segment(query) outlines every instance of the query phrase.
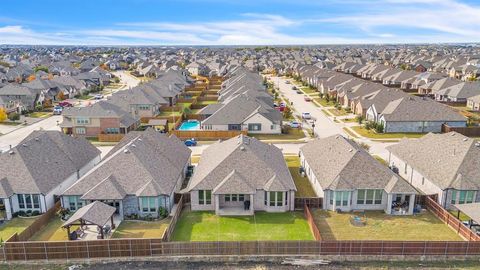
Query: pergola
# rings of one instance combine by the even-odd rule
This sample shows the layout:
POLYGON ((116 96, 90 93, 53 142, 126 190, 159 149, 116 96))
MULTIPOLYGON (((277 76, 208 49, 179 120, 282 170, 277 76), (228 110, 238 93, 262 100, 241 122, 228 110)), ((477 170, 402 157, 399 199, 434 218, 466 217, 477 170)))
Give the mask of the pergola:
POLYGON ((459 218, 460 214, 460 212, 462 212, 470 218, 469 227, 472 227, 472 222, 473 220, 476 224, 480 224, 480 203, 469 203, 467 204, 457 204, 453 205, 457 210, 457 218, 459 218))
POLYGON ((104 232, 103 227, 110 219, 111 223, 111 228, 114 229, 115 225, 113 221, 113 216, 116 210, 116 208, 108 205, 99 201, 96 201, 79 209, 61 226, 67 229, 68 239, 70 239, 70 227, 76 225, 80 226, 89 225, 97 225, 101 234, 101 239, 104 239, 104 232))

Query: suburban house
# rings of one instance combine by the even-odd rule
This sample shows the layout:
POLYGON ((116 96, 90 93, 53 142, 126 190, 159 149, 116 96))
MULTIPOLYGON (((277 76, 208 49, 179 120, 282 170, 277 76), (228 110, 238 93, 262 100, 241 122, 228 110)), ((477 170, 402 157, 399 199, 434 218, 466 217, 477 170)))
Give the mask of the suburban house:
POLYGON ((468 108, 473 111, 480 111, 480 94, 475 96, 474 96, 467 99, 467 108, 468 108))
POLYGON ((409 215, 413 214, 416 190, 402 178, 374 158, 355 142, 340 135, 334 135, 329 137, 312 141, 300 148, 300 161, 303 169, 317 195, 323 199, 323 209, 335 211, 339 210, 343 211, 362 210, 381 210, 388 214, 399 215, 409 215))
POLYGON ((418 139, 404 140, 397 144, 386 148, 390 152, 388 163, 393 168, 414 187, 425 194, 430 195, 437 195, 438 202, 445 208, 449 208, 454 204, 462 204, 476 202, 480 202, 480 144, 473 139, 464 136, 455 132, 440 134, 428 134, 418 139))
POLYGON ((75 211, 83 206, 96 201, 100 201, 116 208, 116 212, 122 219, 125 217, 133 219, 146 216, 157 217, 161 208, 171 213, 174 203, 174 194, 179 191, 185 178, 190 161, 190 150, 177 138, 173 136, 168 137, 152 129, 148 129, 143 132, 131 132, 120 141, 97 166, 82 177, 73 185, 61 194, 62 207, 75 211))
POLYGON ((34 131, 17 146, 5 152, 0 154, 0 205, 4 205, 2 216, 7 219, 11 219, 18 212, 37 211, 42 214, 55 205, 55 197, 61 194, 96 165, 100 162, 100 151, 86 140, 81 138, 74 138, 57 131, 34 131))
POLYGON ((253 215, 255 211, 282 212, 294 210, 294 201, 296 188, 283 156, 281 150, 270 144, 266 144, 248 136, 240 135, 225 141, 220 141, 210 146, 203 152, 198 165, 187 187, 183 192, 189 192, 191 196, 191 207, 193 211, 214 211, 218 215, 253 215))
POLYGON ((136 129, 140 122, 140 118, 134 118, 130 113, 125 111, 117 105, 107 101, 101 101, 86 107, 75 107, 65 108, 63 114, 63 120, 60 125, 65 133, 70 135, 84 137, 98 137, 99 134, 126 134, 131 131, 136 129))
POLYGON ((421 98, 412 96, 404 97, 389 102, 381 112, 377 122, 383 124, 385 133, 406 132, 418 133, 437 132, 441 132, 443 123, 455 127, 466 127, 467 121, 466 117, 463 116, 447 106, 425 98, 421 98))
POLYGON ((461 82, 463 83, 456 84, 439 90, 434 93, 435 100, 443 102, 449 102, 461 104, 466 104, 468 98, 475 96, 480 94, 480 83, 474 82, 461 82))
MULTIPOLYGON (((281 113, 265 103, 261 100, 242 94, 225 101, 221 106, 216 104, 213 106, 204 108, 210 116, 201 122, 201 130, 221 130, 248 131, 248 133, 257 134, 281 134, 282 117, 281 113)), ((205 112, 200 111, 200 114, 204 114, 205 112)))

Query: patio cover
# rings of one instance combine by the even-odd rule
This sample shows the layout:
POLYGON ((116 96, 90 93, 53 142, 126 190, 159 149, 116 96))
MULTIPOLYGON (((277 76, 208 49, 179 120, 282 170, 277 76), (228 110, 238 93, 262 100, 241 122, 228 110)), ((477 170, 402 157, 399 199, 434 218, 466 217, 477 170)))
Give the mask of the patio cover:
POLYGON ((67 227, 71 225, 78 220, 83 220, 91 223, 95 225, 102 226, 106 224, 111 218, 115 212, 116 208, 108 205, 99 201, 96 201, 92 203, 82 207, 75 212, 63 225, 63 227, 67 227))
POLYGON ((455 208, 462 212, 469 217, 470 217, 470 219, 474 221, 478 224, 480 224, 480 203, 471 203, 467 204, 457 204, 453 205, 455 208))

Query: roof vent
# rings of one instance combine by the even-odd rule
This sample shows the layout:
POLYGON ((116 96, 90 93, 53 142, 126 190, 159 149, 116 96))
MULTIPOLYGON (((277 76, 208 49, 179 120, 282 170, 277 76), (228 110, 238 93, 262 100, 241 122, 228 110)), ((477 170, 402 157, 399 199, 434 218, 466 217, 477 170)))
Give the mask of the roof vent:
POLYGON ((476 142, 475 145, 476 147, 480 147, 480 142, 476 142))
POLYGON ((23 147, 27 147, 27 144, 23 143, 25 144, 22 144, 23 147))
POLYGON ((468 138, 464 138, 463 141, 468 141, 468 138))
POLYGON ((241 151, 244 151, 245 149, 244 145, 243 147, 242 145, 240 148, 241 151))
POLYGON ((129 149, 127 148, 125 148, 123 152, 125 153, 129 153, 129 149))
POLYGON ((14 153, 13 149, 12 151, 11 149, 8 153, 11 155, 15 154, 14 153))
POLYGON ((352 152, 354 150, 350 148, 348 151, 348 152, 352 152))
POLYGON ((134 144, 130 145, 134 148, 137 146, 134 144))

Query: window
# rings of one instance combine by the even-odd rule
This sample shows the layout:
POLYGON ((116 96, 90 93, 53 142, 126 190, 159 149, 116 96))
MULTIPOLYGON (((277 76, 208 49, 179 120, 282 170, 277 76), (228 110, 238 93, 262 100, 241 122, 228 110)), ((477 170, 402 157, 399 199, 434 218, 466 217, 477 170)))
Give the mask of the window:
POLYGON ((119 128, 106 128, 105 131, 106 134, 118 134, 119 132, 119 128))
POLYGON ((477 191, 469 190, 452 190, 451 204, 458 204, 471 203, 475 202, 476 192, 477 191))
POLYGON ((267 206, 267 201, 268 203, 267 198, 267 194, 268 194, 266 190, 264 193, 264 205, 267 206))
POLYGON ((230 194, 226 194, 225 197, 225 202, 229 202, 230 200, 230 194))
POLYGON ((80 118, 76 118, 76 123, 79 124, 89 124, 89 118, 78 117, 80 118))
POLYGON ((284 195, 283 193, 285 192, 273 192, 273 191, 268 193, 269 195, 269 206, 274 206, 272 207, 279 206, 283 206, 283 201, 284 195))
POLYGON ((329 194, 329 201, 330 205, 333 205, 334 193, 334 191, 330 191, 329 194))
POLYGON ((382 204, 382 202, 383 190, 379 189, 367 189, 369 190, 364 189, 361 189, 357 190, 357 204, 362 205, 366 204, 367 205, 378 204, 382 204))
POLYGON ((77 128, 79 127, 75 128, 75 133, 81 135, 87 134, 86 133, 86 129, 82 127, 83 128, 77 128))
POLYGON ((238 197, 238 201, 239 201, 243 202, 244 200, 244 194, 239 194, 238 197))
POLYGON ((76 197, 72 196, 70 196, 68 197, 69 205, 69 209, 73 211, 75 211, 77 209, 76 206, 76 197))
POLYGON ((142 212, 156 212, 155 199, 155 197, 141 197, 141 206, 142 212))
POLYGON ((20 209, 24 209, 25 207, 24 199, 23 194, 19 194, 17 195, 18 199, 19 207, 20 209))
POLYGON ((29 194, 25 194, 26 209, 27 208, 32 208, 32 204, 31 195, 29 194))
POLYGON ((148 105, 138 105, 138 109, 141 110, 150 110, 150 106, 148 105))
POLYGON ((199 204, 202 205, 210 205, 211 203, 211 190, 200 190, 198 191, 199 197, 199 204))
POLYGON ((248 124, 248 130, 251 131, 260 131, 261 129, 261 124, 248 124))

